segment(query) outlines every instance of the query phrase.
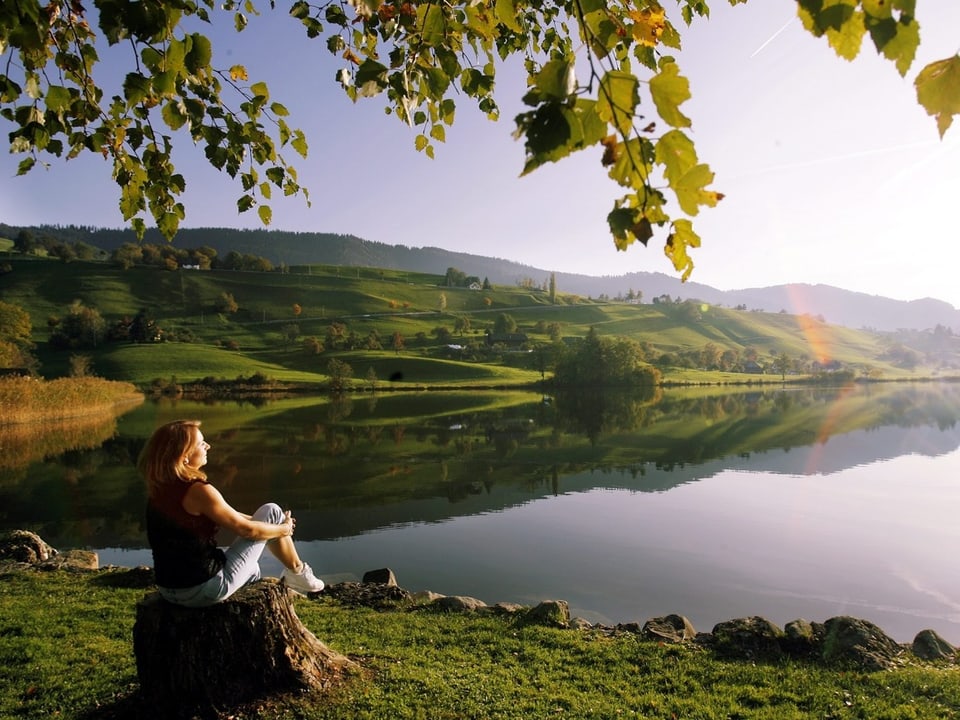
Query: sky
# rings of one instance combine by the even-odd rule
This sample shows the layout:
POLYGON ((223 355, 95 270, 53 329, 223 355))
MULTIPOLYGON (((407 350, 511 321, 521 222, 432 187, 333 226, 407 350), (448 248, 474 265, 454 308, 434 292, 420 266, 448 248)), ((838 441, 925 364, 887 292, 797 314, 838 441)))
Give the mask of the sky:
MULTIPOLYGON (((800 27, 793 0, 757 0, 736 7, 714 0, 710 19, 683 31, 684 50, 675 54, 694 96, 681 108, 694 124, 687 132, 716 176, 712 188, 726 195, 715 209, 705 209, 693 220, 703 246, 692 253, 695 267, 690 280, 728 290, 792 283, 824 284, 904 300, 934 297, 960 308, 956 243, 960 238, 955 210, 960 202, 960 118, 941 141, 934 121, 917 103, 912 79, 925 64, 960 52, 960 2, 917 0, 922 43, 911 71, 902 79, 890 62, 878 57, 868 38, 858 59, 850 64, 800 27)), ((215 62, 223 67, 244 63, 252 81, 267 80, 272 98, 288 106, 290 125, 304 129, 311 147, 307 160, 288 153, 311 197, 309 208, 300 198, 273 200, 273 229, 350 234, 382 243, 433 247, 520 262, 543 270, 603 276, 643 271, 677 274, 662 253, 663 235, 623 252, 615 249, 605 220, 621 190, 606 177, 599 149, 587 150, 521 178, 523 145, 511 137, 524 90, 524 77, 508 66, 497 80, 500 122, 490 122, 464 98, 458 104, 457 119, 432 161, 413 147, 416 130, 385 114, 383 98, 349 102, 333 77, 339 65, 320 42, 309 41, 282 9, 252 18, 246 32, 214 31, 215 62)), ((0 221, 14 225, 59 224, 123 227, 109 164, 100 157, 77 158, 15 178, 19 157, 0 153, 0 221)), ((174 159, 187 181, 185 227, 261 227, 255 212, 236 213, 239 186, 207 166, 185 136, 174 159)))

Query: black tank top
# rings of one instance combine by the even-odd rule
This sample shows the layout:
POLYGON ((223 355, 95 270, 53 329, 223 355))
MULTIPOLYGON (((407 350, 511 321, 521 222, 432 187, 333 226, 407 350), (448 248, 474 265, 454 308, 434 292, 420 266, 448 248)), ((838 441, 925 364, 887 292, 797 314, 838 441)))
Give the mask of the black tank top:
POLYGON ((178 482, 169 484, 157 498, 148 499, 146 513, 147 538, 152 550, 157 586, 174 589, 192 587, 206 582, 223 568, 225 560, 224 552, 216 545, 217 525, 204 515, 192 515, 184 510, 182 503, 184 496, 193 483, 206 481, 198 480, 191 482, 178 482))

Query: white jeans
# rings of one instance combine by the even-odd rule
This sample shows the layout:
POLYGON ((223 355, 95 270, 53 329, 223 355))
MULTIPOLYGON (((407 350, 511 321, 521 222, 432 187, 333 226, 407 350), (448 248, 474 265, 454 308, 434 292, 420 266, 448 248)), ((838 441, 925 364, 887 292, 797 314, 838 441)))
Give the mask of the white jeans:
MULTIPOLYGON (((189 607, 200 607, 214 604, 226 599, 242 587, 261 578, 259 560, 266 546, 267 540, 250 540, 238 537, 224 551, 226 561, 221 571, 202 584, 186 588, 170 588, 158 587, 159 594, 169 602, 189 607)), ((261 506, 251 517, 255 520, 278 525, 283 519, 283 512, 280 506, 274 503, 268 503, 261 506)))

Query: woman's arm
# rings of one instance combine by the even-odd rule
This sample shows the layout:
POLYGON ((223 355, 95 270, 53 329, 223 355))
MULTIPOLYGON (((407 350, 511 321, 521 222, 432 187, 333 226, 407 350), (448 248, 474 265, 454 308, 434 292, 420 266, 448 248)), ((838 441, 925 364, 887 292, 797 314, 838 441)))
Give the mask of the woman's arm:
POLYGON ((206 483, 193 483, 184 496, 183 506, 186 511, 192 514, 202 514, 220 526, 244 538, 254 540, 268 540, 280 537, 293 536, 293 520, 288 514, 282 524, 272 524, 254 520, 249 516, 235 510, 215 487, 206 483))

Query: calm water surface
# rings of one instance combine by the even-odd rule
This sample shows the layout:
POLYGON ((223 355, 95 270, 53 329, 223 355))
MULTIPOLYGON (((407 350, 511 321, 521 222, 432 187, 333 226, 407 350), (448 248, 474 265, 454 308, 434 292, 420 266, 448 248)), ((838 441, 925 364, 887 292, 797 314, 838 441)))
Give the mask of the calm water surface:
MULTIPOLYGON (((325 399, 223 407, 188 403, 146 406, 121 417, 110 441, 0 472, 1 529, 27 525, 58 545, 97 548, 103 564, 151 564, 140 521, 144 493, 129 464, 152 427, 172 417, 200 417, 212 443, 210 477, 241 510, 273 498, 292 509, 298 519, 297 541, 305 558, 328 582, 358 579, 367 570, 390 566, 404 588, 531 604, 543 599, 567 599, 574 614, 602 623, 638 621, 673 612, 686 615, 700 631, 732 618, 760 614, 781 625, 795 618, 822 621, 842 613, 871 620, 904 643, 924 628, 933 628, 951 643, 960 645, 960 449, 960 386, 946 385, 836 391, 769 391, 709 397, 669 394, 606 407, 592 420, 579 404, 572 418, 563 414, 565 399, 523 395, 495 408, 474 393, 468 400, 423 398, 385 398, 336 408, 325 399)), ((267 575, 280 572, 273 559, 264 562, 267 575)))

